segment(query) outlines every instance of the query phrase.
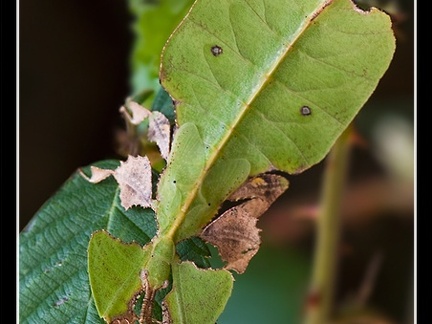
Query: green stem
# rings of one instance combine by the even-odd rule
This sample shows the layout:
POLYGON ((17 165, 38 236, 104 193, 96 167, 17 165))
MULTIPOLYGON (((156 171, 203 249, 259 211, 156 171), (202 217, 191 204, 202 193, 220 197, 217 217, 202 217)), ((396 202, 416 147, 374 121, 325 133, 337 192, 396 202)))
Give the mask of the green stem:
POLYGON ((317 220, 317 237, 310 291, 306 307, 306 311, 305 324, 328 324, 332 306, 335 278, 335 274, 339 239, 340 225, 340 212, 341 198, 343 194, 348 164, 350 147, 349 138, 351 131, 350 125, 339 138, 333 147, 327 159, 324 174, 324 179, 320 207, 317 220))

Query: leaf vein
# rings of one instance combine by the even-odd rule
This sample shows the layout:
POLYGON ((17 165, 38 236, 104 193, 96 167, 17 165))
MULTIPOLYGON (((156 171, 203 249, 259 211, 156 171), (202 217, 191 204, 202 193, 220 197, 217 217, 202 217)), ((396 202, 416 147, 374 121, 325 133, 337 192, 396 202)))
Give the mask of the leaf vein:
POLYGON ((299 93, 299 92, 292 89, 289 86, 282 82, 276 79, 275 80, 275 81, 282 85, 288 92, 299 98, 300 98, 306 102, 310 105, 313 105, 313 107, 317 108, 336 121, 339 125, 343 126, 344 124, 334 116, 331 114, 319 104, 305 97, 299 93))
POLYGON ((265 115, 265 114, 260 111, 256 110, 253 111, 253 112, 260 115, 263 121, 268 123, 269 127, 271 127, 275 129, 280 133, 282 137, 291 142, 297 150, 300 155, 302 158, 305 164, 307 164, 309 163, 307 158, 305 157, 303 152, 293 139, 288 135, 276 124, 270 121, 265 115))
POLYGON ((239 58, 240 58, 251 65, 255 68, 255 64, 241 54, 236 40, 234 32, 233 31, 233 36, 237 50, 230 46, 226 41, 222 39, 216 34, 210 30, 209 30, 198 22, 191 19, 189 20, 196 25, 198 27, 205 31, 209 34, 213 36, 220 41, 221 45, 225 46, 230 49, 231 49, 233 53, 237 54, 239 58))
MULTIPOLYGON (((330 67, 331 67, 338 71, 345 72, 345 73, 358 78, 360 79, 364 79, 369 81, 371 82, 375 81, 370 78, 366 77, 366 75, 363 75, 357 74, 352 71, 347 70, 335 65, 330 63, 326 61, 321 58, 314 57, 314 56, 304 50, 300 48, 298 48, 299 53, 300 52, 311 59, 318 62, 330 67)), ((348 54, 343 54, 346 55, 350 55, 348 54)))

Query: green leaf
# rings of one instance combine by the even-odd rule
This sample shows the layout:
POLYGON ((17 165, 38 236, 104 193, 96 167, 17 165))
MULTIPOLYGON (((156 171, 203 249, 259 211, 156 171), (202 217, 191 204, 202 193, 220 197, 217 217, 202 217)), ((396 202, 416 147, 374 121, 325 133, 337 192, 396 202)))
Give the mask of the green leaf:
POLYGON ((209 323, 215 323, 217 319, 224 309, 225 305, 231 294, 233 283, 232 275, 226 270, 198 269, 193 263, 187 262, 178 263, 174 262, 172 265, 173 287, 171 291, 166 298, 168 311, 174 324, 209 323))
POLYGON ((192 4, 193 0, 161 0, 155 1, 129 0, 129 8, 135 19, 132 26, 135 36, 134 46, 131 55, 131 60, 132 74, 130 79, 132 84, 133 94, 139 93, 146 89, 151 89, 155 91, 159 89, 158 75, 160 62, 160 54, 165 43, 171 33, 185 15, 192 4))
POLYGON ((191 237, 191 238, 181 241, 177 244, 176 249, 177 253, 181 258, 182 261, 193 261, 198 267, 203 268, 209 268, 211 265, 209 259, 211 257, 211 253, 208 247, 204 241, 198 237, 191 237))
POLYGON ((151 108, 152 111, 158 111, 168 118, 171 124, 175 124, 175 112, 173 103, 171 98, 167 92, 161 87, 160 87, 153 101, 151 108))
MULTIPOLYGON (((121 207, 118 195, 118 186, 115 180, 111 177, 96 185, 88 182, 77 171, 58 191, 53 197, 46 202, 19 236, 19 313, 20 323, 104 323, 97 314, 91 295, 87 270, 87 249, 92 232, 103 229, 127 242, 135 241, 142 245, 146 244, 156 233, 156 225, 153 212, 149 209, 131 208, 127 212, 121 207)), ((99 167, 113 169, 119 165, 119 161, 105 161, 93 164, 99 167)), ((84 172, 88 172, 88 168, 84 168, 84 172)))
POLYGON ((390 63, 396 45, 389 16, 376 9, 364 13, 348 0, 226 0, 222 1, 198 0, 186 18, 171 36, 163 51, 160 75, 162 85, 176 102, 177 121, 180 127, 173 144, 172 154, 159 186, 160 203, 158 213, 161 229, 180 240, 195 234, 213 217, 217 210, 217 205, 242 183, 238 180, 273 169, 281 170, 292 174, 299 173, 321 161, 373 92, 390 63), (232 167, 236 168, 236 180, 230 180, 225 174, 232 167), (210 186, 228 181, 227 186, 220 185, 217 191, 210 186), (236 167, 236 160, 241 158, 243 167, 236 167), (189 153, 185 147, 193 149, 189 153))
POLYGON ((149 260, 151 250, 148 245, 144 249, 138 244, 126 244, 115 238, 105 231, 100 231, 93 234, 89 244, 88 253, 88 268, 91 288, 98 312, 101 316, 109 322, 114 318, 130 311, 132 296, 138 295, 142 288, 142 283, 140 278, 140 274, 144 264, 149 260))

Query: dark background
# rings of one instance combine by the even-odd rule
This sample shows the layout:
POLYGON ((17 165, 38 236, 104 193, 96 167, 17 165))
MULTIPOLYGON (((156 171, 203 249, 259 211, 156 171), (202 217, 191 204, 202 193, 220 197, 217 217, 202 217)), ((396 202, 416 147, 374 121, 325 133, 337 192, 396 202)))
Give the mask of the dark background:
MULTIPOLYGON (((35 0, 19 1, 19 146, 19 231, 23 228, 37 211, 60 187, 77 168, 107 158, 117 158, 114 138, 116 129, 124 126, 118 110, 130 92, 129 81, 129 55, 132 48, 133 36, 130 29, 131 18, 125 0, 35 0)), ((396 212, 392 210, 379 210, 365 222, 350 227, 349 221, 343 233, 344 243, 357 253, 341 262, 341 273, 337 297, 341 300, 358 286, 373 255, 379 250, 384 256, 381 266, 380 279, 370 299, 373 305, 399 323, 410 323, 412 308, 409 301, 412 296, 414 225, 414 210, 408 208, 396 212)), ((400 1, 401 13, 393 17, 397 41, 396 53, 390 67, 373 95, 357 117, 355 123, 361 136, 368 142, 371 136, 369 132, 377 118, 388 112, 401 116, 410 123, 414 124, 414 29, 413 0, 400 1)), ((313 251, 314 236, 312 230, 305 230, 299 239, 294 239, 290 233, 273 233, 271 228, 284 226, 278 214, 280 208, 294 205, 302 200, 315 201, 319 193, 324 162, 303 173, 290 179, 290 190, 276 204, 264 223, 264 244, 297 244, 313 251), (273 235, 283 237, 276 243, 269 239, 273 235)), ((360 180, 382 175, 386 172, 374 154, 366 148, 360 146, 353 149, 350 170, 350 181, 356 183, 360 180)))
POLYGON ((87 0, 33 1, 20 1, 19 12, 19 197, 20 230, 41 206, 77 168, 105 158, 115 157, 114 142, 114 128, 123 125, 118 110, 129 93, 129 68, 128 59, 131 48, 132 36, 129 26, 130 17, 125 0, 87 0))

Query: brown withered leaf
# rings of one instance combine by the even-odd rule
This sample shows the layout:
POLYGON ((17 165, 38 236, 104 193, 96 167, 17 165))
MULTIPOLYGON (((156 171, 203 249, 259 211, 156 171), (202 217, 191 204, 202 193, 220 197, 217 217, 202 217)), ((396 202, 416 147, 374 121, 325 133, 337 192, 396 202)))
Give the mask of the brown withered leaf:
POLYGON ((114 176, 120 187, 120 196, 121 204, 126 210, 135 205, 140 206, 145 208, 152 207, 152 174, 150 160, 144 156, 136 156, 138 157, 129 156, 126 162, 120 161, 121 165, 114 171, 114 176))
POLYGON ((231 208, 214 221, 207 226, 201 234, 201 238, 217 247, 222 259, 227 262, 226 269, 232 269, 239 273, 243 273, 246 269, 248 264, 251 259, 258 251, 260 244, 260 238, 259 234, 260 230, 256 226, 257 218, 251 217, 243 208, 247 203, 231 208))
POLYGON ((162 157, 167 160, 170 149, 170 123, 167 117, 161 113, 157 111, 153 111, 149 118, 149 122, 148 139, 151 141, 156 143, 159 148, 162 157))
POLYGON ((82 177, 83 177, 88 181, 95 184, 100 182, 104 180, 108 177, 114 174, 114 171, 109 169, 104 169, 94 166, 90 166, 91 174, 91 178, 87 177, 80 169, 79 171, 82 177))
POLYGON ((288 187, 288 181, 285 177, 275 174, 265 173, 250 179, 246 182, 227 199, 230 201, 248 200, 248 204, 244 207, 247 212, 257 218, 261 216, 270 206, 288 187))
POLYGON ((168 156, 170 148, 170 133, 171 135, 170 123, 167 117, 158 111, 151 111, 142 106, 135 102, 129 101, 127 106, 132 114, 129 114, 128 110, 123 105, 120 109, 120 112, 124 115, 127 120, 134 125, 137 125, 143 121, 147 118, 149 119, 148 140, 152 142, 155 142, 159 149, 162 157, 166 160, 168 156))
POLYGON ((149 207, 153 209, 152 202, 152 174, 150 160, 145 156, 140 156, 134 157, 129 155, 126 162, 121 161, 120 166, 113 170, 100 168, 93 166, 90 167, 92 174, 90 178, 87 176, 80 170, 81 176, 91 183, 98 183, 110 176, 113 175, 119 185, 120 191, 120 196, 121 204, 126 210, 135 205, 145 208, 149 207))
POLYGON ((201 238, 217 247, 222 259, 227 263, 225 268, 241 274, 245 271, 251 259, 257 252, 261 242, 259 234, 260 230, 256 226, 258 219, 270 206, 288 187, 288 182, 286 178, 280 175, 274 174, 263 174, 250 179, 227 199, 233 201, 246 200, 243 202, 227 210, 219 217, 206 226, 200 236, 201 238))
POLYGON ((151 111, 142 106, 135 102, 131 101, 129 101, 127 105, 131 113, 132 114, 130 114, 125 106, 120 107, 120 111, 125 117, 127 119, 134 125, 137 125, 143 121, 151 115, 151 111))

